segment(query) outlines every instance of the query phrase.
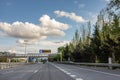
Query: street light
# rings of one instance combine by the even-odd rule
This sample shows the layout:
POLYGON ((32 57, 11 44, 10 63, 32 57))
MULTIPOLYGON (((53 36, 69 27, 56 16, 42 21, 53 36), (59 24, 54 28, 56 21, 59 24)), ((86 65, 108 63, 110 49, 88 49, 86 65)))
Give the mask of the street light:
POLYGON ((26 63, 28 63, 28 59, 27 50, 27 44, 28 40, 24 40, 25 44, 25 53, 27 57, 27 59, 26 63))

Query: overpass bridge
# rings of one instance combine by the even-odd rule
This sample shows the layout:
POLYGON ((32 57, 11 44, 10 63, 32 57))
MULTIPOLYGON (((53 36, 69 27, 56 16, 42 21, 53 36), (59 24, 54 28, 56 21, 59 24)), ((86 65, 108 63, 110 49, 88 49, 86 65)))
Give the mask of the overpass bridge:
POLYGON ((0 55, 0 58, 7 58, 7 61, 10 62, 11 62, 11 59, 14 58, 26 58, 27 61, 26 61, 28 64, 28 60, 30 57, 37 58, 47 58, 47 60, 50 53, 49 54, 45 53, 35 53, 21 54, 17 54, 13 53, 15 54, 8 54, 0 55))
POLYGON ((9 57, 20 58, 33 57, 38 58, 42 58, 40 57, 44 58, 42 57, 48 57, 49 55, 50 54, 46 54, 34 53, 29 53, 27 54, 15 54, 15 56, 11 56, 9 57))
POLYGON ((4 55, 0 55, 0 57, 15 58, 21 58, 34 57, 36 58, 47 57, 50 55, 48 54, 41 53, 43 54, 37 53, 30 53, 26 54, 12 54, 4 55))

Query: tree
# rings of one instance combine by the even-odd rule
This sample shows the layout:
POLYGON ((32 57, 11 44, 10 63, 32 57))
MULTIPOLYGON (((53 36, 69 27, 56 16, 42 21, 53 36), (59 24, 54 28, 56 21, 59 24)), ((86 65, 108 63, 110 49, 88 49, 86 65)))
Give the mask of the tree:
POLYGON ((116 61, 120 63, 120 0, 110 0, 110 2, 107 6, 107 7, 101 10, 97 20, 96 23, 94 30, 93 35, 91 35, 91 25, 89 21, 87 26, 85 26, 83 25, 80 32, 77 30, 76 29, 75 34, 71 42, 64 47, 63 54, 65 59, 68 60, 68 56, 69 58, 70 56, 72 61, 83 62, 102 62, 107 63, 108 61, 108 57, 112 57, 113 61, 113 62, 117 62, 116 61))
POLYGON ((91 38, 91 45, 90 46, 92 47, 93 53, 95 56, 93 56, 97 59, 100 59, 101 49, 100 51, 101 45, 101 40, 99 27, 96 25, 95 28, 94 35, 93 33, 93 38, 91 38))
POLYGON ((64 55, 63 56, 67 62, 70 58, 71 54, 70 53, 70 49, 68 43, 65 47, 64 51, 64 55))

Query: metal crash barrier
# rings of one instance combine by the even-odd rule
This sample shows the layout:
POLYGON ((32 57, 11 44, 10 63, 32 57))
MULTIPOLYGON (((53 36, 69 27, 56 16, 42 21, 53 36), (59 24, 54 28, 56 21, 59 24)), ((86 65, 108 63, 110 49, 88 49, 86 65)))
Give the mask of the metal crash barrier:
POLYGON ((69 62, 57 62, 60 63, 65 64, 78 65, 85 66, 89 66, 102 67, 108 67, 110 69, 116 68, 120 68, 120 64, 112 63, 113 64, 103 63, 80 63, 68 61, 69 62))

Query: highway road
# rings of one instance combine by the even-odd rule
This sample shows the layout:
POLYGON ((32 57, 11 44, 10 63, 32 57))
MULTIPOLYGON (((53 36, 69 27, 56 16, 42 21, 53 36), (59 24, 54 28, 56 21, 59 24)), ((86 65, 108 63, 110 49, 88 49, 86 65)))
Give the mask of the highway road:
POLYGON ((109 70, 104 68, 90 67, 86 67, 71 65, 60 64, 52 63, 46 62, 48 63, 43 64, 41 63, 26 65, 14 68, 8 69, 0 70, 0 80, 120 80, 120 71, 119 69, 113 70, 109 70))

